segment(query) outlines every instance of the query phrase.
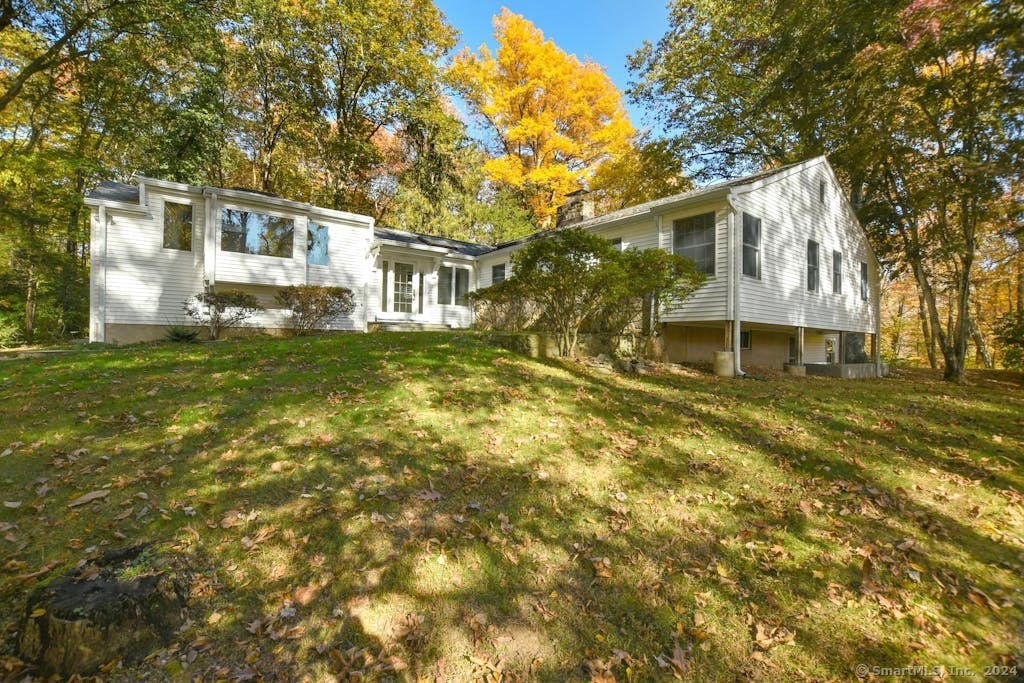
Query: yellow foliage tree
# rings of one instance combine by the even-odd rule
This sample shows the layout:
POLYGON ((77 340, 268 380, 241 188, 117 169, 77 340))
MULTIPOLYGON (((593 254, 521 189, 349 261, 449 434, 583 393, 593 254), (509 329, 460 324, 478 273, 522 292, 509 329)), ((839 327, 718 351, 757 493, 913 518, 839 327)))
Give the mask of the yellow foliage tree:
POLYGON ((622 103, 622 96, 600 65, 565 53, 529 21, 505 8, 494 20, 497 51, 494 55, 485 45, 475 54, 465 49, 455 58, 449 74, 474 113, 482 117, 497 136, 497 155, 486 163, 485 171, 494 181, 511 186, 523 196, 541 227, 551 227, 555 213, 567 194, 585 185, 602 162, 629 152, 634 131, 622 103))

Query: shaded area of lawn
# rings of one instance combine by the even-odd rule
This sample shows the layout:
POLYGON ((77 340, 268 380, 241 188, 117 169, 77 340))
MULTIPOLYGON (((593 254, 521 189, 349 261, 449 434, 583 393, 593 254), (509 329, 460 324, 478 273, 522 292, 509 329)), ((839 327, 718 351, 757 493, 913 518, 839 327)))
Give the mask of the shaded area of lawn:
POLYGON ((763 382, 725 380, 683 371, 638 378, 600 374, 583 365, 533 361, 486 345, 470 334, 389 333, 288 340, 259 339, 190 346, 154 345, 0 363, 0 462, 4 507, 0 509, 0 625, 9 669, 18 609, 36 579, 22 578, 58 561, 71 566, 100 550, 146 540, 194 553, 204 574, 187 629, 175 645, 123 676, 233 678, 362 672, 371 677, 467 679, 499 673, 507 679, 586 679, 602 672, 643 681, 685 671, 696 680, 850 679, 858 662, 881 667, 921 665, 974 668, 1021 663, 1024 555, 1024 401, 1016 375, 984 375, 969 387, 948 387, 926 372, 878 382, 778 378, 763 382), (107 498, 77 509, 66 506, 76 495, 107 489, 107 498))

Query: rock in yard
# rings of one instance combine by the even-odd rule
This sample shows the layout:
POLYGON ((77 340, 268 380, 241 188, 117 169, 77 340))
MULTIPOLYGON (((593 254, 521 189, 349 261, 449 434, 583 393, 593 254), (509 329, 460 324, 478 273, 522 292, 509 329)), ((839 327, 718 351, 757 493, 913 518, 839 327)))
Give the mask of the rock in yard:
POLYGON ((21 658, 38 666, 44 675, 68 676, 93 673, 106 663, 122 658, 126 664, 136 663, 153 651, 168 644, 184 619, 188 580, 183 561, 158 553, 153 546, 142 545, 109 552, 33 591, 29 596, 19 630, 18 646, 21 658))

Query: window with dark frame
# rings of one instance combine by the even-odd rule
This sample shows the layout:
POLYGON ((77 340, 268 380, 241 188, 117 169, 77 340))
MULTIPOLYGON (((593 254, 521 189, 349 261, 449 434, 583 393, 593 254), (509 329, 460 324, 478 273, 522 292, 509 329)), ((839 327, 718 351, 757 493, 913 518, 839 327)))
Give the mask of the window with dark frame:
POLYGON ((743 218, 743 235, 742 274, 759 279, 761 275, 761 219, 744 213, 743 218))
POLYGON ((868 265, 864 262, 860 262, 860 292, 862 300, 867 301, 869 297, 868 274, 868 265))
POLYGON ((808 240, 807 247, 807 289, 810 291, 818 291, 820 282, 819 253, 819 245, 816 241, 808 240))
POLYGON ((506 276, 506 264, 501 264, 493 265, 491 275, 492 284, 496 284, 505 280, 506 276))
POLYGON ((832 276, 833 293, 838 294, 842 294, 842 253, 838 251, 833 251, 832 276))
POLYGON ((193 220, 192 215, 192 205, 165 201, 163 219, 163 248, 184 251, 192 251, 193 220))
POLYGON ((293 258, 294 219, 287 218, 246 210, 224 208, 222 212, 221 231, 221 251, 282 258, 293 258))
POLYGON ((741 350, 751 350, 752 346, 752 335, 750 331, 741 331, 740 336, 740 346, 741 350))
POLYGON ((310 222, 307 227, 307 265, 328 265, 328 247, 329 231, 327 226, 310 222))
POLYGON ((819 181, 819 202, 824 204, 826 200, 826 181, 823 179, 819 181))
POLYGON ((699 271, 711 276, 715 275, 715 215, 713 211, 705 214, 679 219, 673 221, 673 253, 689 258, 695 262, 699 271))

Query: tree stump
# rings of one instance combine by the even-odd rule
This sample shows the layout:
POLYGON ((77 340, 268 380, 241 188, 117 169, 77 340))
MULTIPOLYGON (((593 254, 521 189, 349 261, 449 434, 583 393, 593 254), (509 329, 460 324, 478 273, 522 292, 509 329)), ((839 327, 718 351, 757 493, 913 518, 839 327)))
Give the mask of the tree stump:
POLYGON ((184 619, 188 580, 181 562, 160 554, 151 546, 141 545, 109 552, 35 590, 29 595, 19 630, 19 654, 23 660, 37 665, 43 674, 64 676, 93 673, 105 664, 120 658, 127 664, 137 663, 154 650, 168 644, 184 619))

